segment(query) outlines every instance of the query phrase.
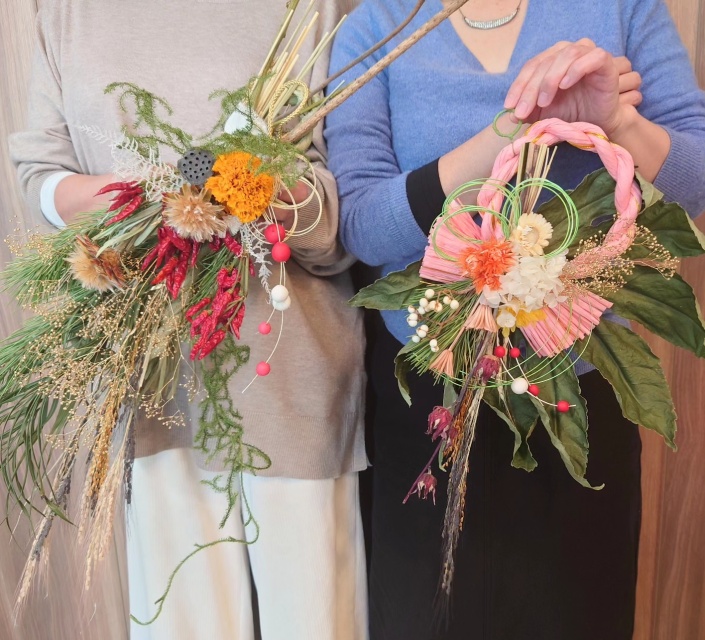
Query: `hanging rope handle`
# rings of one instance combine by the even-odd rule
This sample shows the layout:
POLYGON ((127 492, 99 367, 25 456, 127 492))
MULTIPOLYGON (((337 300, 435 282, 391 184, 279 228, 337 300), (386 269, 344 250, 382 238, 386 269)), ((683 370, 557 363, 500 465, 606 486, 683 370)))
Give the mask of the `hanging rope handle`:
POLYGON ((501 211, 504 194, 493 182, 497 181, 501 184, 506 184, 516 175, 521 149, 527 143, 551 145, 561 142, 567 142, 575 147, 598 153, 606 169, 616 182, 615 197, 616 219, 600 246, 582 253, 571 262, 572 277, 581 277, 582 273, 589 274, 589 264, 597 259, 608 260, 623 254, 631 245, 636 233, 636 220, 641 204, 641 190, 634 179, 635 173, 633 158, 627 150, 609 141, 603 130, 595 125, 583 122, 568 123, 556 118, 535 122, 525 134, 508 145, 500 152, 494 164, 491 177, 479 193, 477 201, 479 206, 496 211, 501 211))

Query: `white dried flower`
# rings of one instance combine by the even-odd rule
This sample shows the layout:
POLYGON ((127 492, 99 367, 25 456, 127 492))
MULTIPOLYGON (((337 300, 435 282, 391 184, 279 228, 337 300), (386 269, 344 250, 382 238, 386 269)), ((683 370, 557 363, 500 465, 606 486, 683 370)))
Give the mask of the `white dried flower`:
POLYGON ((518 253, 523 256, 538 256, 543 255, 544 249, 548 244, 552 236, 553 227, 542 215, 534 213, 529 213, 520 215, 516 228, 512 232, 509 239, 514 242, 518 253))

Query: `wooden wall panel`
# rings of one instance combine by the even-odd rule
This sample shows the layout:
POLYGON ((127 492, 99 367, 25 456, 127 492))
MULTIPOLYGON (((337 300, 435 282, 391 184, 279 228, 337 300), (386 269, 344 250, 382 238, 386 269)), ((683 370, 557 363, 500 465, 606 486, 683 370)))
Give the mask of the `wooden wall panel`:
MULTIPOLYGON (((635 640, 697 640, 705 637, 705 493, 702 489, 705 484, 705 422, 703 418, 705 407, 705 362, 651 339, 651 346, 661 358, 673 391, 679 418, 678 453, 671 453, 656 434, 643 432, 642 481, 644 504, 638 582, 635 640)), ((693 62, 701 86, 705 88, 705 0, 666 0, 693 62)), ((686 260, 680 272, 692 286, 701 302, 705 302, 705 258, 686 260)), ((700 229, 705 230, 705 218, 698 221, 700 229)))
MULTIPOLYGON (((24 613, 15 626, 12 613, 17 586, 31 540, 28 526, 21 524, 14 530, 14 540, 4 523, 0 529, 0 639, 5 640, 125 640, 129 637, 124 544, 124 528, 117 527, 116 542, 109 557, 105 559, 92 590, 88 594, 83 591, 83 562, 80 551, 71 545, 75 537, 75 529, 66 523, 57 522, 58 526, 47 573, 47 581, 35 590, 24 613)), ((35 0, 1 0, 0 8, 0 269, 10 257, 4 238, 12 234, 18 226, 25 231, 25 213, 14 170, 7 155, 7 135, 23 127, 32 46, 34 41, 34 20, 36 5, 35 0)), ((13 301, 0 294, 0 337, 4 337, 19 326, 23 315, 13 301)), ((5 494, 0 488, 0 506, 5 504, 5 494)), ((11 521, 13 528, 17 523, 17 519, 11 521)))

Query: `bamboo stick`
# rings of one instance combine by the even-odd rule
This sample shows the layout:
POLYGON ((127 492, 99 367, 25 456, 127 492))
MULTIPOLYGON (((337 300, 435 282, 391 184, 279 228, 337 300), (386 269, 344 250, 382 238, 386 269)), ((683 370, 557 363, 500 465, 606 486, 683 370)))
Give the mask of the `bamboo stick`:
POLYGON ((447 6, 368 70, 344 89, 324 106, 283 137, 290 142, 295 142, 303 137, 331 112, 392 63, 456 11, 466 4, 469 0, 452 0, 447 6))
MULTIPOLYGON (((365 60, 376 52, 400 33, 413 19, 418 13, 424 4, 426 0, 418 0, 417 4, 407 18, 383 39, 364 52, 357 58, 331 76, 327 77, 318 87, 310 92, 314 95, 322 91, 341 76, 361 62, 365 60)), ((337 31, 342 22, 346 17, 345 15, 334 31, 337 31)))
POLYGON ((272 107, 271 100, 278 91, 282 85, 288 81, 291 74, 300 57, 299 52, 303 44, 318 20, 320 14, 316 11, 311 20, 301 32, 295 41, 292 49, 284 53, 281 58, 276 61, 276 66, 281 65, 281 69, 272 83, 268 84, 266 88, 262 91, 261 102, 261 116, 266 117, 272 107))

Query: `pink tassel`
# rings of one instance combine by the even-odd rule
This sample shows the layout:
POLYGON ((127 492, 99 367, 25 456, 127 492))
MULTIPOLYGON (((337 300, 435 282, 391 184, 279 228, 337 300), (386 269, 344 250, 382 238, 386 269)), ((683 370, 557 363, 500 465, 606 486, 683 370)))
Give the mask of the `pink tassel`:
POLYGON ((574 342, 587 336, 599 322, 604 311, 612 306, 611 303, 592 293, 587 292, 575 298, 570 302, 562 303, 553 308, 544 308, 546 318, 522 328, 522 332, 538 355, 544 357, 548 357, 556 355, 562 351, 571 347, 574 342))
POLYGON ((441 375, 445 375, 452 378, 454 374, 453 351, 450 349, 444 349, 431 364, 429 368, 437 373, 441 375))
POLYGON ((482 304, 477 304, 474 309, 468 317, 464 324, 464 329, 481 329, 493 333, 495 333, 500 329, 493 315, 493 311, 489 306, 482 304))
POLYGON ((430 234, 420 272, 422 279, 433 282, 445 283, 456 282, 467 279, 457 261, 457 257, 474 240, 488 240, 494 238, 503 238, 501 227, 495 222, 494 217, 488 214, 483 216, 482 227, 476 223, 472 212, 453 214, 463 205, 455 200, 449 207, 447 214, 437 220, 430 234), (439 251, 446 255, 439 255, 439 251))

